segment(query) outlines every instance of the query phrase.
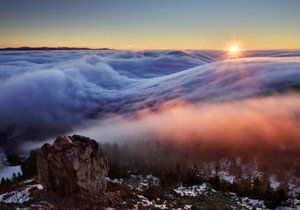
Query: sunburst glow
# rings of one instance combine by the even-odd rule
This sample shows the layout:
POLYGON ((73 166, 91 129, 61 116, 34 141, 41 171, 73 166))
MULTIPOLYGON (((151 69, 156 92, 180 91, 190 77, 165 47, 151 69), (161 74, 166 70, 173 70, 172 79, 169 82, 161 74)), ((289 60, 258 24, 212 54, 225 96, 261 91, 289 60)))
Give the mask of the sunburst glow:
POLYGON ((229 49, 229 51, 231 54, 235 54, 239 53, 240 49, 239 46, 235 45, 231 45, 229 49))
POLYGON ((240 49, 239 45, 235 44, 230 44, 232 45, 229 45, 227 49, 227 53, 229 58, 235 58, 240 56, 241 54, 241 47, 240 49))

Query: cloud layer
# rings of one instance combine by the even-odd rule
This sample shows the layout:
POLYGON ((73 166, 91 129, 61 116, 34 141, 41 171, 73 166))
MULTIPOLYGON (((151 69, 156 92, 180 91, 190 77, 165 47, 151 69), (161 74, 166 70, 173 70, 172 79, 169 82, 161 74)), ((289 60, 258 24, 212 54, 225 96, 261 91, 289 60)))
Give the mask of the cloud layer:
MULTIPOLYGON (((275 134, 279 138, 288 138, 287 133, 298 133, 290 130, 297 124, 299 105, 298 94, 284 95, 291 89, 299 89, 300 83, 300 53, 295 51, 269 51, 247 52, 247 57, 238 59, 226 60, 222 52, 214 51, 152 51, 140 52, 118 51, 64 51, 60 52, 50 51, 35 52, 1 52, 0 57, 0 131, 3 143, 16 142, 24 142, 29 133, 37 133, 37 139, 41 139, 43 135, 55 135, 75 130, 82 126, 97 124, 112 115, 124 118, 139 116, 142 110, 153 111, 179 104, 188 104, 187 108, 169 111, 156 117, 151 115, 144 119, 154 125, 166 124, 173 125, 163 130, 171 130, 180 127, 176 136, 186 135, 189 131, 185 125, 202 123, 207 126, 216 122, 238 126, 227 119, 250 124, 239 128, 235 134, 237 139, 255 130, 260 133, 264 133, 265 137, 258 136, 265 139, 280 128, 282 132, 275 134), (272 96, 275 92, 283 94, 284 98, 272 96), (263 99, 247 99, 258 96, 269 96, 263 99), (275 107, 279 102, 284 104, 280 107, 275 107), (252 129, 251 124, 260 125, 252 129), (280 123, 279 118, 287 119, 280 123), (177 116, 180 120, 172 119, 177 116), (166 123, 173 120, 175 123, 166 123), (282 111, 277 113, 277 108, 282 111), (251 131, 247 132, 247 126, 251 131), (242 99, 242 102, 235 102, 242 99)), ((221 125, 217 128, 205 127, 207 131, 212 130, 200 137, 215 139, 219 136, 227 136, 219 129, 231 130, 221 125)), ((145 131, 154 129, 157 134, 168 135, 158 129, 146 126, 145 131)), ((191 134, 196 132, 191 130, 191 134)))
POLYGON ((300 132, 299 128, 300 124, 300 95, 293 93, 292 94, 246 99, 242 100, 218 103, 183 104, 179 106, 169 107, 156 112, 140 112, 134 118, 130 117, 116 117, 101 121, 98 124, 77 130, 76 133, 89 136, 104 141, 114 142, 136 140, 154 140, 161 139, 185 144, 196 142, 213 146, 225 146, 250 147, 254 146, 258 148, 273 146, 280 148, 287 148, 300 149, 300 144, 299 140, 300 132))

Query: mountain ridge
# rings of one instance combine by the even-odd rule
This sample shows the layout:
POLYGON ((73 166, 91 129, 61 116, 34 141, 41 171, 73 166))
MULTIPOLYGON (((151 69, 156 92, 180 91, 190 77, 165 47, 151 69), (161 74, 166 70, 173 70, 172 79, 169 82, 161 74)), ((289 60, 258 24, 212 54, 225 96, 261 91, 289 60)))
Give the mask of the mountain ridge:
POLYGON ((77 47, 10 47, 6 48, 0 48, 0 51, 26 51, 43 50, 112 50, 114 49, 106 48, 95 48, 77 47))

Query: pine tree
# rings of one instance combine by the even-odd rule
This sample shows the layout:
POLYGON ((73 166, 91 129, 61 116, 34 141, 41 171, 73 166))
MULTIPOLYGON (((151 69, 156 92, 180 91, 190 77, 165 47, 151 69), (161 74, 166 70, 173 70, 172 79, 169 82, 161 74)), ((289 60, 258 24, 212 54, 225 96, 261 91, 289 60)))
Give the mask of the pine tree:
POLYGON ((17 177, 16 173, 13 173, 12 178, 13 182, 17 181, 17 177))
POLYGON ((22 177, 22 173, 21 175, 20 170, 17 174, 17 178, 19 181, 22 177))
POLYGON ((255 196, 259 196, 261 191, 261 182, 259 178, 255 178, 253 181, 252 186, 252 195, 255 196))
POLYGON ((8 185, 7 180, 3 177, 2 176, 0 187, 0 194, 7 192, 8 188, 8 185))
POLYGON ((1 185, 2 185, 7 182, 6 181, 3 176, 1 180, 1 185))

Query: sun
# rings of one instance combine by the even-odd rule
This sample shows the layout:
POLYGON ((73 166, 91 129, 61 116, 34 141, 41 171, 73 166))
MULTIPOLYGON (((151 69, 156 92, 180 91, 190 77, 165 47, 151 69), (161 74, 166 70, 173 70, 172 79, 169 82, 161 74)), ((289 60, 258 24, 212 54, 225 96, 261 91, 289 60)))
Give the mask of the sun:
POLYGON ((231 45, 228 50, 229 52, 230 53, 234 55, 239 53, 240 49, 238 45, 231 45))
POLYGON ((229 45, 229 46, 226 51, 227 51, 227 54, 228 58, 237 58, 241 56, 241 49, 238 44, 233 44, 229 45))

